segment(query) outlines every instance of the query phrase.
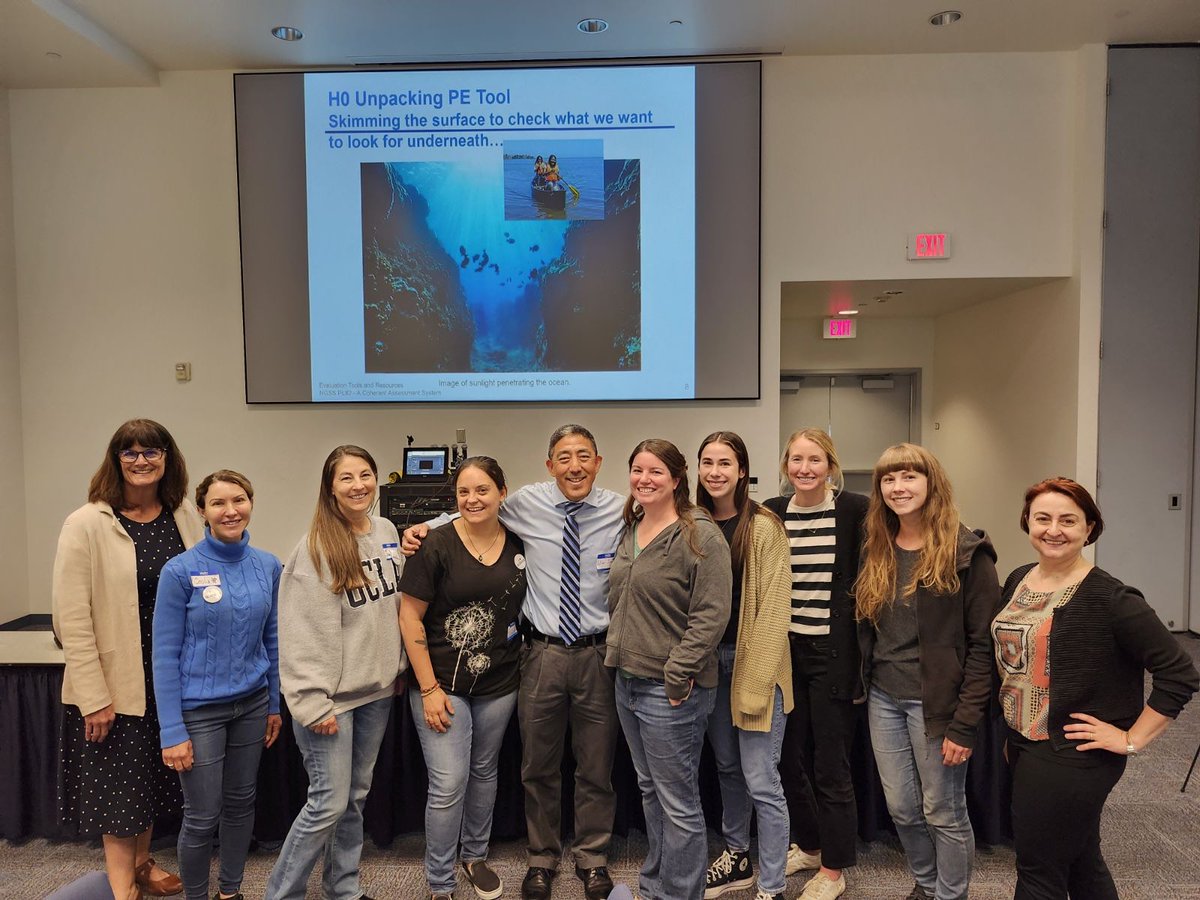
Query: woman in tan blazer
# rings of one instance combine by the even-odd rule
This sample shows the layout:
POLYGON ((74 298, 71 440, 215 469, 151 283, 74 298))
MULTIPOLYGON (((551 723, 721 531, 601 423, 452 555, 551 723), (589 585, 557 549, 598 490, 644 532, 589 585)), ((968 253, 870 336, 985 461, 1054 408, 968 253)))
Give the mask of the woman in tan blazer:
POLYGON ((140 900, 144 892, 161 897, 183 890, 179 878, 158 868, 148 854, 154 818, 181 805, 177 774, 162 765, 150 663, 153 612, 159 574, 164 563, 203 538, 203 524, 194 506, 186 500, 187 474, 185 462, 168 430, 149 419, 133 419, 115 432, 89 487, 88 503, 68 516, 60 535, 54 568, 52 599, 55 631, 64 648, 62 763, 60 794, 63 821, 83 835, 102 834, 109 882, 116 900, 140 900))

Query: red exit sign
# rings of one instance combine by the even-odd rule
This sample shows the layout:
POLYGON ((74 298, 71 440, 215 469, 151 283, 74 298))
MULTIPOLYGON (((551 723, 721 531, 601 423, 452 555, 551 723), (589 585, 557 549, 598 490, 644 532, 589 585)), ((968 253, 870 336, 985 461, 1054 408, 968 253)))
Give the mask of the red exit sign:
POLYGON ((951 257, 949 235, 945 233, 915 233, 908 236, 907 251, 907 258, 911 260, 932 259, 947 259, 951 257))
POLYGON ((856 337, 856 320, 851 318, 826 318, 823 322, 823 338, 828 339, 852 339, 856 337))

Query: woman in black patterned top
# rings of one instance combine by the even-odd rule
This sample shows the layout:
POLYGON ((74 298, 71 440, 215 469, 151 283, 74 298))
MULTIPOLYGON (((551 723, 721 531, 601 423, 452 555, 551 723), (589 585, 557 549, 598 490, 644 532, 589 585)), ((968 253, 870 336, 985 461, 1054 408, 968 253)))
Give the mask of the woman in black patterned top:
POLYGON ((789 631, 795 708, 789 715, 783 743, 781 769, 795 842, 788 848, 787 873, 820 868, 801 895, 807 900, 835 897, 846 891, 842 870, 856 864, 857 812, 849 758, 857 719, 854 699, 860 664, 851 587, 857 574, 868 498, 843 490, 843 476, 834 443, 826 432, 816 427, 795 431, 786 442, 780 471, 795 493, 767 500, 764 505, 785 523, 792 555, 792 613, 789 631))
POLYGON ((1003 593, 1004 606, 992 625, 996 662, 1001 681, 1000 700, 1009 729, 1007 752, 1013 775, 1012 807, 1017 871, 1016 900, 1110 900, 1119 896, 1100 849, 1100 821, 1104 802, 1124 771, 1128 757, 1137 754, 1166 729, 1200 684, 1197 670, 1138 590, 1123 584, 1082 557, 1083 548, 1099 539, 1104 521, 1091 495, 1078 483, 1062 477, 1042 481, 1027 490, 1020 522, 1038 556, 1038 563, 1020 567, 1008 577, 1003 593), (1144 699, 1144 672, 1151 672, 1152 687, 1148 700, 1144 699))
POLYGON ((505 476, 494 458, 470 457, 457 468, 454 483, 460 517, 447 526, 430 532, 418 551, 406 562, 400 581, 402 595, 400 626, 415 678, 409 696, 429 776, 426 816, 426 874, 433 898, 449 897, 454 891, 456 859, 461 858, 466 876, 482 900, 500 897, 504 884, 486 862, 497 783, 498 757, 507 726, 516 705, 521 641, 516 623, 526 590, 524 547, 519 538, 502 526, 497 515, 506 495, 505 476))

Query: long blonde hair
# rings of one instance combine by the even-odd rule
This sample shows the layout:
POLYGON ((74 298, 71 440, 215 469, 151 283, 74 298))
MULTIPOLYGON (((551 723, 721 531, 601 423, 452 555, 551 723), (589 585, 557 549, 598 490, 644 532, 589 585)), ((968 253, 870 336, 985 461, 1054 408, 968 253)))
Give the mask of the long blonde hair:
POLYGON ((857 618, 876 624, 883 609, 894 601, 898 592, 895 538, 899 530, 899 519, 882 499, 881 480, 887 474, 903 470, 919 472, 927 477, 926 501, 919 511, 924 538, 911 583, 900 587, 900 597, 912 597, 919 585, 939 594, 955 593, 961 588, 956 565, 960 517, 954 502, 950 482, 940 462, 925 448, 908 442, 887 448, 875 465, 869 506, 864 525, 865 538, 860 572, 855 585, 857 618))
POLYGON ((319 496, 307 540, 308 550, 318 575, 322 574, 323 567, 328 566, 331 590, 336 594, 355 588, 364 587, 367 583, 363 570, 356 539, 351 524, 342 513, 333 494, 334 470, 343 458, 350 456, 362 459, 377 477, 378 469, 373 457, 364 449, 355 445, 341 445, 329 453, 323 468, 319 496))

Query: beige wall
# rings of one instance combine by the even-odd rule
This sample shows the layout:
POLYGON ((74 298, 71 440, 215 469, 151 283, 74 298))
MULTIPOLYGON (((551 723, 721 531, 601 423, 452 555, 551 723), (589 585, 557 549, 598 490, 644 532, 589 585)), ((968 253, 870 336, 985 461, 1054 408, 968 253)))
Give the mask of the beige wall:
POLYGON ((965 523, 987 530, 999 552, 1001 576, 1033 555, 1017 524, 1025 487, 1047 476, 1072 473, 1075 465, 1077 351, 1076 344, 1078 286, 1071 279, 1062 279, 937 318, 936 322, 933 418, 940 426, 932 445, 950 475, 965 523))
POLYGON ((3 513, 0 517, 0 571, 6 573, 0 591, 0 623, 28 614, 28 566, 26 533, 25 478, 23 461, 21 409, 20 353, 13 234, 12 172, 10 146, 9 94, 0 87, 0 495, 3 499, 3 513))
MULTIPOLYGON (((821 337, 822 318, 782 319, 780 369, 785 372, 813 372, 827 374, 873 370, 921 370, 921 437, 926 443, 932 439, 932 392, 934 380, 935 320, 931 317, 865 319, 858 322, 858 337, 852 340, 826 340, 821 337)), ((784 427, 788 432, 812 423, 793 423, 784 427)), ((779 443, 788 435, 780 434, 779 443)))
POLYGON ((1072 273, 1072 158, 1076 61, 1073 52, 844 57, 789 57, 765 62, 763 240, 767 287, 780 281, 931 277, 1040 276, 1072 273), (942 229, 954 235, 954 257, 934 265, 906 260, 907 233, 942 229))
POLYGON ((156 88, 19 91, 10 92, 24 446, 40 449, 25 465, 25 489, 39 500, 27 510, 30 609, 45 610, 54 543, 62 518, 83 500, 83 487, 115 425, 134 414, 159 418, 174 431, 196 476, 221 465, 244 469, 257 483, 256 544, 282 554, 300 537, 310 513, 318 465, 331 445, 354 440, 374 450, 385 470, 396 467, 406 433, 423 442, 446 442, 456 427, 467 426, 471 451, 497 455, 515 484, 541 477, 545 435, 564 420, 582 420, 596 431, 608 458, 600 483, 622 490, 624 457, 636 440, 654 433, 673 439, 691 456, 700 437, 716 426, 744 433, 754 460, 773 460, 777 451, 781 281, 850 277, 915 277, 903 251, 907 231, 943 227, 956 235, 955 258, 938 271, 954 277, 1070 274, 1073 260, 1072 201, 1074 53, 786 59, 764 63, 762 402, 503 406, 247 407, 243 400, 237 205, 231 86, 229 73, 165 73, 156 88), (175 384, 171 366, 184 359, 194 364, 191 384, 175 384))

